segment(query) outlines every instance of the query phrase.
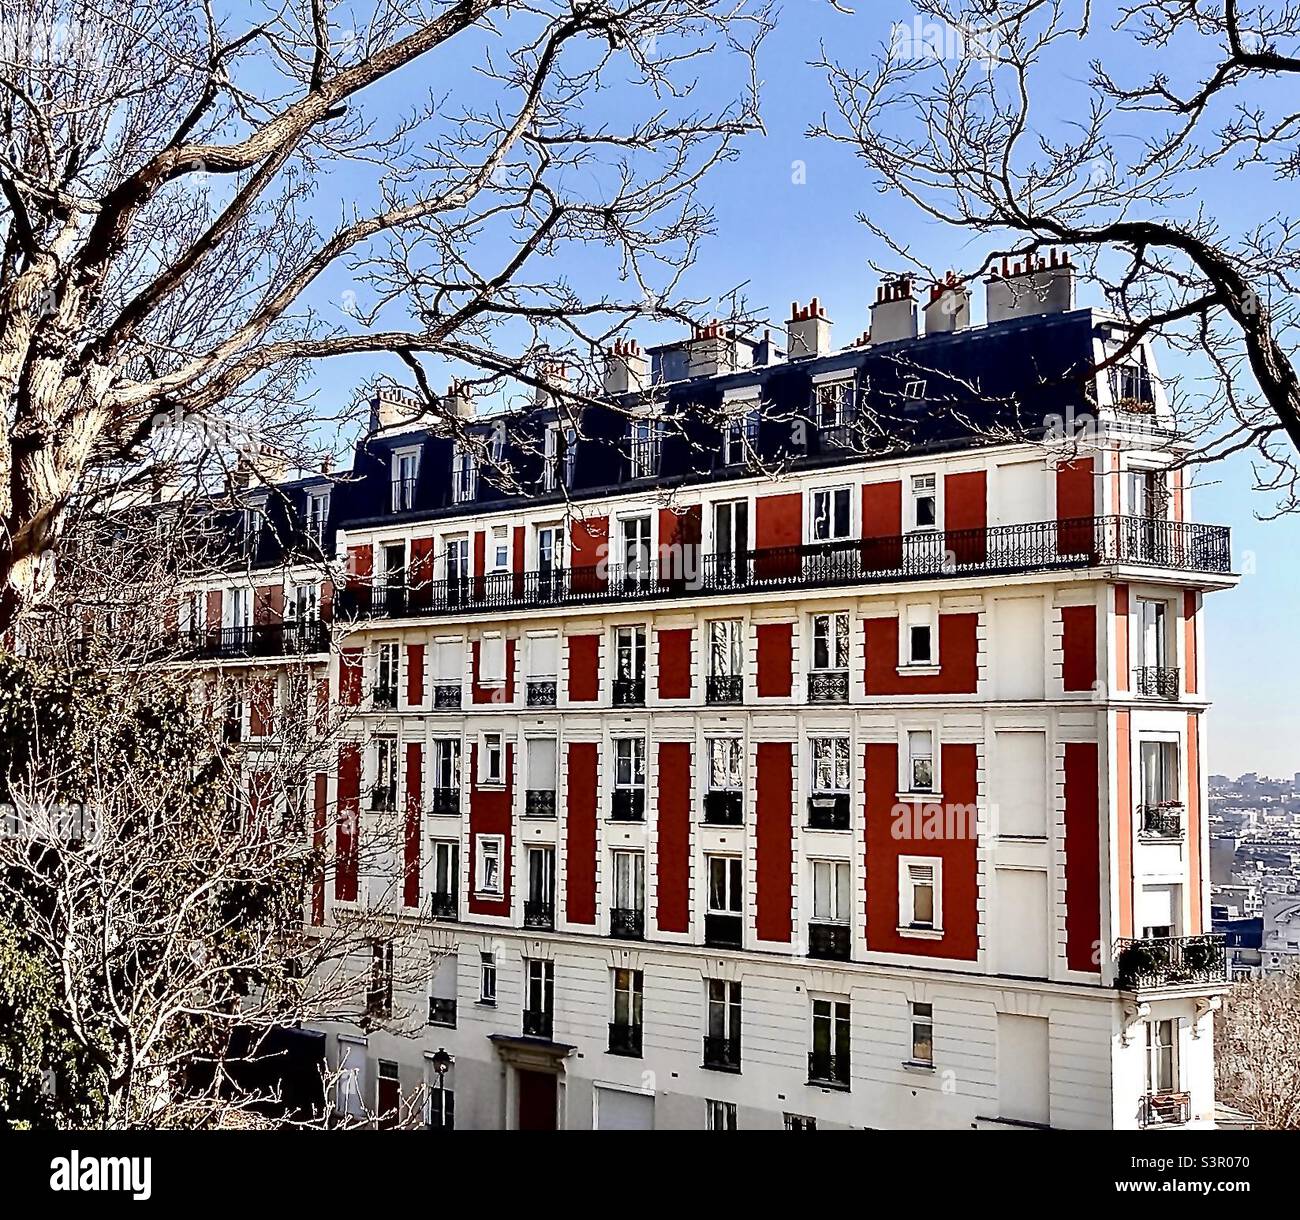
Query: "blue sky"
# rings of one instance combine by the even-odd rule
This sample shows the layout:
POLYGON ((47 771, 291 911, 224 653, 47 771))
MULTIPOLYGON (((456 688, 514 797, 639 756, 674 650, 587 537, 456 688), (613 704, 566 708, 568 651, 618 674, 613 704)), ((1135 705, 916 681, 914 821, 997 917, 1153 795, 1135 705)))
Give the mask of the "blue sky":
MULTIPOLYGON (((806 139, 805 130, 830 104, 822 73, 808 65, 827 47, 836 58, 863 60, 889 38, 890 24, 913 16, 906 3, 871 3, 852 15, 836 12, 823 0, 786 0, 777 28, 762 53, 763 112, 768 134, 746 139, 738 160, 713 172, 703 193, 716 212, 718 232, 695 266, 688 285, 699 296, 717 295, 743 282, 750 306, 767 311, 778 326, 790 301, 820 297, 835 325, 836 343, 847 343, 866 328, 878 278, 868 262, 891 263, 890 253, 854 217, 864 211, 935 266, 972 267, 983 253, 983 247, 922 217, 901 200, 876 193, 862 166, 842 147, 806 139)), ((1245 572, 1239 589, 1211 595, 1207 601, 1208 683, 1215 706, 1211 714, 1209 764, 1214 771, 1300 772, 1300 639, 1295 631, 1300 590, 1300 520, 1260 521, 1271 505, 1251 492, 1249 462, 1243 459, 1199 470, 1193 511, 1199 519, 1232 525, 1237 567, 1245 572)), ((1201 186, 1195 202, 1231 216, 1234 229, 1276 205, 1278 188, 1265 174, 1254 184, 1243 173, 1201 186)), ((471 57, 458 56, 457 63, 403 74, 365 104, 384 114, 430 90, 473 90, 471 57)), ((1066 47, 1042 96, 1058 122, 1082 96, 1088 61, 1098 48, 1091 43, 1076 54, 1066 47)), ((1152 71, 1151 52, 1136 54, 1125 37, 1101 35, 1111 69, 1133 77, 1152 71)), ((607 286, 615 270, 595 249, 565 269, 588 284, 607 286)), ((327 226, 338 216, 339 192, 333 182, 321 185, 316 203, 327 226)), ((330 391, 372 369, 350 361, 330 371, 330 391)), ((321 296, 336 301, 348 282, 341 272, 321 284, 321 296)), ((716 94, 717 81, 702 67, 700 92, 716 94)), ((1179 70, 1191 66, 1196 48, 1179 48, 1179 70)), ((366 201, 361 186, 345 179, 349 200, 366 201)), ((1084 292, 1079 304, 1100 304, 1084 292)))

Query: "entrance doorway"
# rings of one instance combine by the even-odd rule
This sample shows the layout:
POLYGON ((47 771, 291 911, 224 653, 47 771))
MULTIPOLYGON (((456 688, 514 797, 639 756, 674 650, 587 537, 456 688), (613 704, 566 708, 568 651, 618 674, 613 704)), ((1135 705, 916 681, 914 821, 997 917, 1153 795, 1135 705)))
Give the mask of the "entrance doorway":
POLYGON ((518 1069, 518 1130, 557 1130, 557 1076, 552 1073, 522 1069, 518 1069))

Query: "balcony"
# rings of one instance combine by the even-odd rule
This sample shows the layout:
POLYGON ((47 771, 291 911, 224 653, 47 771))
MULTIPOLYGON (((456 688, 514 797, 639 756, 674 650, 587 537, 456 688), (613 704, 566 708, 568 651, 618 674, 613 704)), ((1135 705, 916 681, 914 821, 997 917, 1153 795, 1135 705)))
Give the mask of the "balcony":
POLYGON ((743 792, 736 790, 713 790, 705 792, 704 803, 704 822, 710 825, 739 826, 743 824, 744 819, 743 800, 743 792))
POLYGON ((1170 700, 1178 700, 1180 692, 1180 670, 1174 667, 1156 666, 1142 666, 1134 669, 1134 689, 1137 696, 1170 700))
POLYGON ((462 700, 462 689, 460 684, 443 684, 434 685, 434 708, 445 710, 461 708, 462 700))
MULTIPOLYGON (((402 600, 401 614, 423 616, 498 609, 519 609, 558 604, 595 604, 753 590, 842 588, 971 575, 997 575, 1118 565, 1218 576, 1231 574, 1230 530, 1224 526, 1127 516, 1102 516, 957 530, 703 555, 685 579, 680 571, 661 570, 648 559, 629 568, 618 565, 505 574, 503 579, 432 581, 402 600)), ((336 598, 337 614, 350 617, 378 617, 393 613, 383 598, 364 587, 340 592, 336 598)))
POLYGON ((554 930, 554 901, 532 901, 524 902, 523 923, 524 928, 544 930, 554 930))
POLYGON ((809 945, 808 954, 810 958, 825 960, 851 960, 851 930, 848 924, 813 922, 809 926, 809 945))
POLYGON ((616 678, 613 684, 613 706, 644 706, 646 694, 644 677, 639 678, 616 678))
POLYGON ((436 787, 431 790, 431 796, 428 813, 433 816, 459 816, 460 810, 460 790, 456 788, 436 787))
POLYGON ((722 704, 740 704, 743 700, 744 678, 740 675, 715 675, 706 678, 706 702, 711 705, 722 704))
POLYGON ((640 940, 644 938, 644 910, 640 908, 622 908, 616 907, 610 909, 610 937, 619 939, 640 940))
POLYGON ((524 813, 526 817, 535 818, 553 819, 556 815, 556 795, 555 790, 527 790, 525 796, 525 806, 524 813))
POLYGON ((429 895, 428 906, 429 918, 444 918, 453 920, 457 918, 457 899, 455 893, 444 891, 436 891, 429 895))
POLYGON ((850 1062, 848 1054, 838 1055, 827 1052, 811 1051, 808 1056, 808 1083, 847 1090, 850 1085, 850 1062))
POLYGON ((849 698, 849 677, 846 670, 809 672, 807 684, 807 702, 821 704, 834 703, 838 704, 847 703, 849 698))
POLYGON ((810 829, 825 830, 848 830, 850 826, 850 797, 848 793, 815 793, 808 798, 808 824, 810 829))
POLYGON ((557 681, 552 680, 528 680, 526 684, 526 706, 531 707, 552 707, 557 705, 557 681))
POLYGON ((1184 831, 1184 819, 1185 809, 1182 803, 1170 801, 1138 806, 1140 834, 1153 838, 1176 839, 1182 838, 1184 831))
POLYGON ((710 947, 741 949, 743 942, 743 920, 741 914, 719 913, 705 913, 705 944, 710 947))
POLYGON ((618 821, 634 821, 639 822, 644 820, 645 791, 641 788, 615 788, 611 796, 611 819, 618 821))
POLYGON ((1157 1126, 1173 1126, 1186 1124, 1190 1117, 1190 1093, 1175 1091, 1163 1091, 1148 1094, 1143 1097, 1139 1122, 1141 1127, 1145 1128, 1157 1126))
POLYGON ((440 998, 430 997, 427 1024, 455 1028, 457 1023, 457 1002, 455 998, 440 998))
POLYGON ((553 1036, 553 1012, 542 1009, 524 1009, 522 1023, 522 1031, 525 1036, 551 1040, 553 1036))
POLYGON ((609 1036, 608 1053, 630 1057, 642 1057, 642 1032, 643 1028, 641 1024, 624 1024, 615 1022, 608 1025, 609 1036))
POLYGON ((375 785, 371 788, 369 809, 374 812, 393 812, 396 808, 396 783, 392 782, 388 784, 375 785))
POLYGON ((741 1071, 741 1042, 739 1036, 733 1038, 707 1036, 703 1037, 703 1067, 715 1070, 737 1072, 741 1071))
POLYGON ((313 620, 306 620, 207 630, 195 629, 176 638, 181 652, 199 659, 244 659, 321 654, 329 651, 329 630, 326 624, 313 620))
POLYGON ((390 511, 394 513, 409 511, 414 508, 417 485, 417 478, 393 478, 390 482, 390 511))
POLYGON ((391 710, 397 708, 398 696, 397 687, 390 685, 378 685, 371 689, 371 707, 375 710, 391 710))
POLYGON ((1122 939, 1115 943, 1116 987, 1126 991, 1154 990, 1222 984, 1226 982, 1225 937, 1220 934, 1204 934, 1195 936, 1160 938, 1122 939))

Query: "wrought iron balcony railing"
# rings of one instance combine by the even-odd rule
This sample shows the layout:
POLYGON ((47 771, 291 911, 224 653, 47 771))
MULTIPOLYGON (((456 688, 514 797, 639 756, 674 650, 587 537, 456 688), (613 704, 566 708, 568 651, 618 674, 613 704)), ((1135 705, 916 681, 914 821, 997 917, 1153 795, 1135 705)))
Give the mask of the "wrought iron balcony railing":
POLYGON ((462 702, 462 688, 460 684, 452 684, 442 683, 434 686, 434 708, 443 710, 460 709, 462 702))
POLYGON ((644 821, 645 792, 643 788, 615 788, 611 796, 611 819, 621 821, 644 821))
POLYGON ((848 924, 813 922, 809 926, 809 957, 826 960, 849 960, 851 956, 851 931, 848 924))
POLYGON ((1171 1091, 1149 1093, 1143 1097, 1139 1122, 1142 1127, 1186 1124, 1190 1117, 1190 1096, 1188 1092, 1171 1091))
POLYGON ((736 790, 712 790, 705 793, 704 804, 704 819, 706 824, 715 825, 738 826, 743 824, 743 792, 736 790))
POLYGON ((1179 802, 1162 802, 1139 806, 1140 832, 1146 835, 1163 838, 1179 838, 1183 836, 1185 807, 1179 802))
POLYGON ((371 788, 370 797, 370 810, 377 812, 390 812, 396 809, 396 799, 397 791, 395 782, 387 784, 375 785, 371 788))
POLYGON ((523 922, 524 927, 545 930, 554 929, 554 901, 532 901, 524 902, 523 922))
POLYGON ((455 998, 443 998, 429 997, 428 1024, 437 1025, 455 1028, 457 1021, 457 1002, 455 998))
POLYGON ((743 700, 743 692, 744 680, 742 675, 714 675, 706 678, 706 702, 710 704, 740 704, 743 700))
POLYGON ((306 620, 214 629, 196 628, 177 639, 180 650, 198 659, 230 659, 310 655, 327 652, 329 647, 329 629, 327 624, 314 620, 306 620))
POLYGON ((811 829, 830 830, 847 830, 850 826, 850 798, 848 793, 813 793, 808 800, 808 824, 811 829))
POLYGON ((557 702, 557 682, 553 680, 530 680, 526 684, 526 706, 535 707, 555 706, 557 702))
POLYGON ((645 915, 643 908, 622 908, 616 907, 610 909, 610 936, 614 938, 639 940, 644 938, 645 915))
POLYGON ((1217 984, 1226 981, 1225 937, 1221 934, 1202 934, 1197 936, 1126 939, 1117 940, 1115 948, 1117 986, 1127 992, 1176 986, 1217 984))
POLYGON ((371 699, 371 707, 377 710, 390 710, 397 708, 398 696, 397 687, 393 685, 378 685, 372 688, 371 699))
POLYGON ((549 1040, 553 1038, 553 1012, 543 1009, 525 1009, 523 1012, 522 1031, 525 1036, 537 1037, 549 1040))
POLYGON ((435 816, 455 816, 460 814, 460 790, 456 788, 436 787, 431 790, 430 796, 429 813, 435 816))
POLYGON ((809 703, 847 703, 849 696, 849 679, 848 672, 843 670, 817 671, 808 673, 807 688, 809 703))
POLYGON ((618 678, 613 681, 613 705, 618 706, 641 706, 645 704, 646 692, 645 679, 641 678, 618 678))
POLYGON ((718 1037, 705 1035, 703 1039, 703 1066, 711 1069, 738 1072, 741 1067, 741 1041, 739 1036, 731 1037, 718 1037))
POLYGON ((640 1023, 628 1024, 613 1022, 608 1027, 609 1036, 608 1051, 613 1054, 639 1058, 642 1054, 642 1036, 643 1028, 640 1023))
POLYGON ((848 1054, 834 1054, 827 1052, 811 1051, 808 1056, 808 1077, 810 1083, 842 1088, 848 1088, 850 1083, 850 1060, 848 1054))
POLYGON ((457 919, 457 898, 455 893, 444 891, 436 891, 430 894, 428 902, 428 911, 431 918, 457 919))
POLYGON ((556 794, 554 790, 530 790, 526 791, 524 812, 526 817, 541 818, 554 818, 556 814, 556 794))
POLYGON ((707 946, 723 948, 741 948, 743 943, 743 920, 741 915, 725 913, 705 913, 705 942, 707 946))
POLYGON ((871 538, 713 554, 696 553, 661 565, 650 558, 629 568, 615 565, 484 575, 418 583, 398 589, 385 587, 382 596, 367 586, 340 591, 336 599, 337 613, 351 617, 418 616, 524 608, 558 603, 583 604, 752 590, 827 588, 960 576, 1063 570, 1115 564, 1221 576, 1231 572, 1230 530, 1224 526, 1132 516, 1100 516, 871 538))
POLYGON ((1154 666, 1141 666, 1134 669, 1134 688, 1137 695, 1144 697, 1178 700, 1180 691, 1180 671, 1177 667, 1154 666))

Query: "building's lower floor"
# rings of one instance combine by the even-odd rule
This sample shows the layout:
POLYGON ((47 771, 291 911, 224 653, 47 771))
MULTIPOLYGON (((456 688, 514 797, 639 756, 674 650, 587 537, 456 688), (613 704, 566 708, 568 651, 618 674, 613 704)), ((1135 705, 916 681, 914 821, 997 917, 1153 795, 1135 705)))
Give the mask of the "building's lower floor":
POLYGON ((436 940, 427 993, 394 994, 391 1017, 361 1026, 327 1025, 338 1109, 383 1124, 400 1110, 407 1121, 461 1129, 1092 1129, 1213 1125, 1213 995, 1188 990, 1135 996, 1112 989, 928 969, 835 962, 496 929, 446 928, 423 934, 436 940))

